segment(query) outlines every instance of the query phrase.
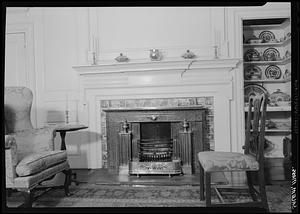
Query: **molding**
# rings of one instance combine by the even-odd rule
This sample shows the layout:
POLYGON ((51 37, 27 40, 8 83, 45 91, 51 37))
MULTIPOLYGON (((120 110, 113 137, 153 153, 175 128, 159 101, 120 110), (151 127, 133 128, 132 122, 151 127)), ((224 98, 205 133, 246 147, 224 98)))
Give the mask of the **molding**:
POLYGON ((125 63, 121 63, 103 62, 98 65, 86 65, 72 66, 79 74, 79 75, 92 74, 119 73, 123 73, 144 71, 171 70, 178 70, 201 69, 232 69, 236 68, 241 61, 241 59, 214 59, 200 60, 194 59, 186 60, 174 59, 159 61, 140 60, 136 60, 129 62, 125 63))
POLYGON ((34 97, 31 115, 31 119, 34 126, 37 127, 37 99, 36 76, 35 61, 34 40, 34 24, 30 22, 22 23, 17 22, 19 23, 7 23, 6 28, 6 34, 11 34, 24 33, 25 51, 25 63, 26 69, 25 67, 26 75, 26 81, 23 86, 25 86, 31 89, 34 97))
POLYGON ((28 11, 32 8, 30 7, 6 7, 7 13, 7 15, 18 13, 25 13, 30 12, 28 11))

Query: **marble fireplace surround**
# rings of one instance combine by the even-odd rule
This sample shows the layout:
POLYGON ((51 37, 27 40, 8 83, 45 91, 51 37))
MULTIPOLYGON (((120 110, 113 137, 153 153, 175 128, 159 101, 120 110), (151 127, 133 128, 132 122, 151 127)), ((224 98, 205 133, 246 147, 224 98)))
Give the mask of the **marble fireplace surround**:
POLYGON ((104 133, 102 127, 105 122, 102 112, 101 101, 116 100, 159 99, 174 99, 208 97, 213 97, 213 115, 214 151, 230 151, 237 146, 232 144, 232 123, 230 103, 234 98, 234 76, 240 61, 239 59, 219 59, 197 60, 190 60, 178 59, 180 60, 156 61, 145 60, 122 63, 111 62, 94 65, 72 66, 79 73, 80 87, 80 94, 79 121, 84 124, 89 126, 90 137, 88 136, 90 144, 89 148, 90 154, 89 156, 91 168, 100 168, 104 166, 102 154, 103 154, 102 147, 104 133))

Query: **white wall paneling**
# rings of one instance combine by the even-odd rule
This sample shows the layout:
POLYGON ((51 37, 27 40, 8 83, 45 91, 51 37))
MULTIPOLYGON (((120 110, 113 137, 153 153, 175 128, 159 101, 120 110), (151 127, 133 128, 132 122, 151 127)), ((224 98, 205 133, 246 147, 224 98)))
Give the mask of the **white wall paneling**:
POLYGON ((200 57, 205 56, 213 56, 214 52, 213 46, 215 45, 215 33, 218 37, 219 43, 223 43, 224 28, 223 24, 224 20, 224 8, 194 7, 113 7, 111 8, 97 8, 90 9, 90 25, 91 31, 90 40, 93 41, 93 35, 97 33, 99 41, 99 53, 98 58, 100 61, 105 60, 112 60, 121 53, 128 56, 131 59, 144 59, 149 58, 149 49, 154 48, 161 49, 165 58, 180 57, 188 48, 200 57))
MULTIPOLYGON (((31 120, 34 126, 37 126, 37 107, 36 90, 37 92, 36 85, 36 72, 34 64, 34 39, 33 24, 28 22, 24 23, 17 23, 13 21, 8 19, 6 25, 6 35, 22 35, 23 39, 22 45, 17 47, 17 55, 22 55, 17 58, 11 59, 6 54, 6 60, 11 60, 13 61, 20 60, 15 64, 23 67, 17 67, 16 74, 19 77, 15 77, 18 79, 17 84, 19 86, 25 86, 31 89, 33 93, 34 98, 32 107, 31 112, 31 120), (24 45, 23 47, 20 46, 24 45)), ((12 74, 8 74, 6 70, 5 76, 9 76, 12 74)), ((17 10, 18 14, 22 11, 17 10)), ((25 12, 29 11, 26 8, 25 12)), ((10 56, 14 57, 15 55, 10 56)), ((5 44, 8 45, 10 44, 5 44)))
MULTIPOLYGON (((198 96, 202 94, 201 90, 218 98, 218 93, 206 90, 210 76, 206 78, 206 85, 199 80, 202 85, 198 87, 197 78, 193 79, 197 72, 190 70, 184 73, 182 78, 178 78, 187 65, 180 64, 182 60, 181 55, 188 49, 194 52, 204 66, 206 59, 212 59, 214 55, 213 45, 220 44, 220 59, 229 58, 242 59, 242 37, 241 20, 247 18, 269 18, 281 17, 289 14, 288 3, 269 3, 261 7, 241 7, 237 8, 207 7, 129 7, 73 8, 69 7, 43 8, 34 7, 18 10, 10 9, 7 13, 7 29, 14 25, 25 29, 27 46, 29 51, 28 78, 28 85, 33 89, 35 106, 35 122, 38 127, 57 121, 63 120, 63 115, 67 91, 70 99, 70 105, 77 113, 71 114, 71 121, 76 122, 77 118, 81 122, 88 124, 95 135, 86 135, 84 131, 79 137, 70 139, 74 142, 74 147, 70 149, 73 167, 77 166, 91 168, 101 167, 101 157, 95 157, 95 152, 100 148, 97 142, 97 137, 99 116, 91 117, 98 110, 99 100, 104 99, 120 98, 125 95, 119 93, 123 90, 133 95, 126 94, 127 97, 139 98, 141 94, 126 85, 136 83, 135 89, 141 89, 143 96, 175 96, 176 94, 167 91, 171 86, 164 87, 165 81, 157 76, 158 70, 162 68, 165 78, 171 78, 177 87, 173 88, 177 94, 187 95, 188 91, 182 92, 178 91, 185 80, 191 83, 191 87, 195 92, 189 91, 189 95, 198 96), (84 76, 88 77, 91 88, 85 88, 86 79, 81 77, 71 67, 75 65, 82 65, 76 68, 83 71, 87 65, 91 64, 88 53, 92 50, 96 38, 97 44, 98 62, 100 66, 90 66, 84 76), (114 73, 115 59, 121 53, 128 56, 131 64, 126 68, 125 64, 118 64, 117 69, 125 69, 123 73, 114 73), (158 48, 163 51, 164 59, 159 62, 151 62, 149 58, 149 48, 158 48), (92 73, 98 72, 99 68, 106 68, 100 76, 100 81, 104 91, 100 93, 92 88, 97 85, 99 78, 92 73), (88 160, 82 164, 75 158, 78 154, 87 156, 88 160), (113 89, 116 94, 108 94, 111 88, 120 84, 121 89, 113 89), (140 72, 126 72, 135 68, 140 72), (155 81, 157 85, 152 85, 151 81, 155 81), (79 142, 84 142, 78 148, 79 142), (163 95, 157 92, 164 91, 163 95)), ((243 98, 243 69, 241 64, 237 68, 226 72, 232 80, 218 79, 218 89, 232 92, 229 98, 221 104, 228 107, 228 114, 224 120, 229 121, 230 127, 229 131, 223 135, 231 141, 231 151, 240 151, 244 139, 243 98)), ((207 63, 213 67, 219 65, 207 63)), ((217 126, 216 130, 223 129, 217 126)), ((197 67, 196 63, 192 65, 197 67)))

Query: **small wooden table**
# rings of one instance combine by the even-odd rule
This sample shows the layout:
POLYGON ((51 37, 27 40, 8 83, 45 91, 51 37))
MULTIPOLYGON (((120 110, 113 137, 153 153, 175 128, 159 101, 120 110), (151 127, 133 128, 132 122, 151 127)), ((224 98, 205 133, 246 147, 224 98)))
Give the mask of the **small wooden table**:
MULTIPOLYGON (((66 132, 75 131, 88 128, 89 127, 84 125, 78 124, 62 124, 64 125, 59 125, 55 127, 56 132, 59 132, 61 137, 61 150, 66 150, 66 145, 65 140, 66 132)), ((71 178, 71 182, 75 182, 76 185, 78 185, 78 181, 76 179, 77 176, 76 173, 72 173, 72 174, 74 177, 74 179, 71 178)))

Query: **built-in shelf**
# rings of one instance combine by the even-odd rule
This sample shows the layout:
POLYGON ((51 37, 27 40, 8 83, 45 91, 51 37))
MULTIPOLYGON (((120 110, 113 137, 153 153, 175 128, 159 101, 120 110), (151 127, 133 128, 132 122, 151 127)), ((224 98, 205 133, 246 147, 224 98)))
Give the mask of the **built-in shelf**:
POLYGON ((291 57, 289 57, 283 60, 273 61, 256 61, 244 62, 244 65, 248 65, 252 64, 259 65, 267 65, 272 64, 283 65, 289 63, 291 61, 291 57))
POLYGON ((273 43, 269 42, 271 43, 255 43, 251 44, 245 43, 242 45, 245 47, 258 47, 262 46, 263 47, 278 46, 283 46, 289 42, 291 41, 291 37, 290 37, 285 40, 281 42, 273 43))
MULTIPOLYGON (((287 112, 291 111, 291 106, 277 106, 273 107, 271 106, 267 106, 267 112, 274 112, 287 111, 287 112)), ((248 107, 246 105, 245 110, 246 113, 248 111, 248 107)))
POLYGON ((289 22, 291 21, 287 21, 285 22, 284 22, 280 24, 268 24, 260 25, 262 24, 248 25, 244 25, 243 28, 245 30, 251 30, 255 29, 262 30, 268 30, 273 29, 271 30, 278 29, 282 29, 291 23, 289 22))
MULTIPOLYGON (((265 129, 265 132, 272 133, 283 133, 281 132, 290 133, 291 131, 292 130, 281 129, 265 129)), ((251 132, 253 131, 251 130, 250 130, 251 132)))
POLYGON ((281 129, 265 129, 265 132, 289 132, 287 133, 291 132, 291 130, 281 129))
POLYGON ((244 80, 245 83, 284 83, 289 82, 292 80, 290 79, 265 79, 263 80, 244 80))
POLYGON ((283 158, 281 159, 286 158, 282 155, 283 156, 266 156, 265 154, 265 158, 271 158, 269 159, 276 158, 283 158))

